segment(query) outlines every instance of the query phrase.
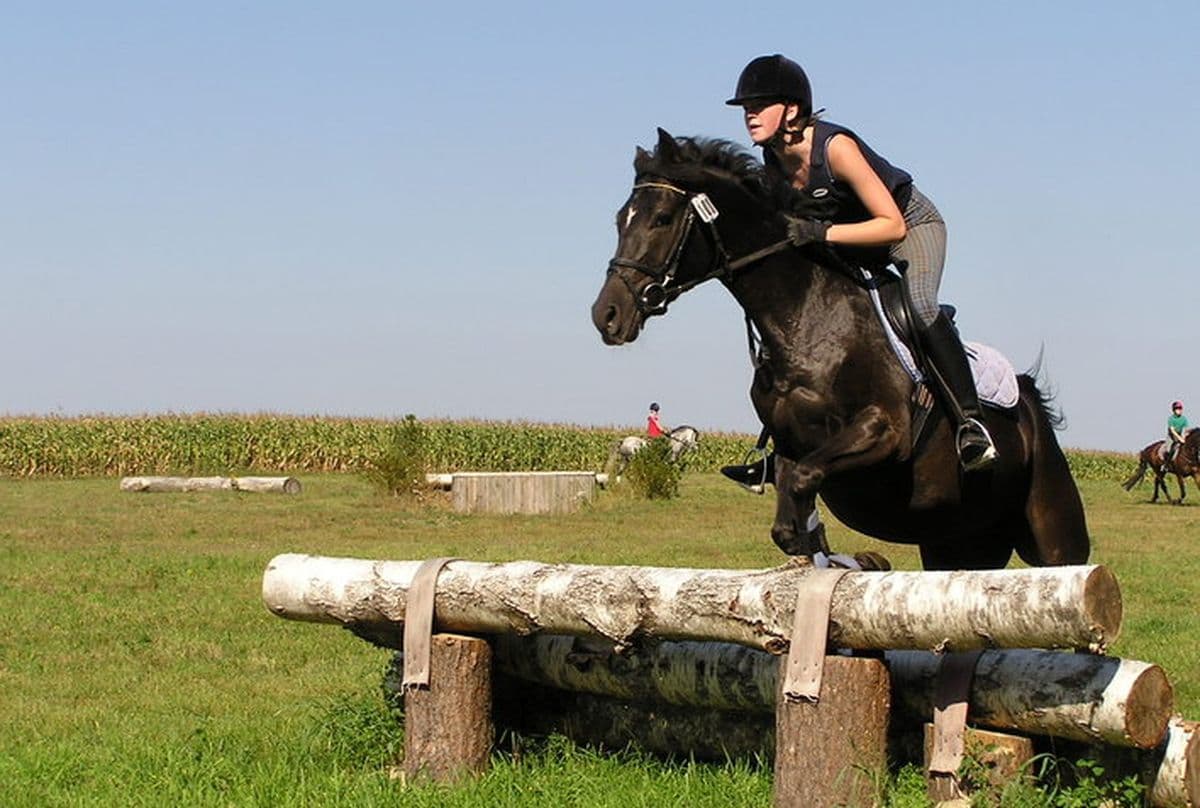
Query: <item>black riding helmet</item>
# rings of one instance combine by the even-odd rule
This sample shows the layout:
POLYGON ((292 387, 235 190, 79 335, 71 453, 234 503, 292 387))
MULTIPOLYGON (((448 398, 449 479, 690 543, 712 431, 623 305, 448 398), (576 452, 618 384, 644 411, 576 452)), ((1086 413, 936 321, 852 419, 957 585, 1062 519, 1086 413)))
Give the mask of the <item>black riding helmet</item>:
POLYGON ((770 100, 775 99, 796 102, 801 107, 801 116, 808 116, 812 110, 812 90, 807 76, 799 64, 779 54, 755 58, 744 68, 739 77, 734 97, 726 101, 727 105, 740 106, 748 101, 761 99, 770 100))

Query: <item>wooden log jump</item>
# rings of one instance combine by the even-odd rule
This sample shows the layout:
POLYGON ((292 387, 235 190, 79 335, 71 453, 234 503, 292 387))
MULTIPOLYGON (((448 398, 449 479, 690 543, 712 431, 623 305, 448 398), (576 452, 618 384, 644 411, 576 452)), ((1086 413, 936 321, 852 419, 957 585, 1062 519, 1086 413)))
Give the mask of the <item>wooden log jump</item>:
MULTIPOLYGON (((1141 766, 1154 790, 1151 806, 1193 805, 1200 782, 1200 745, 1193 723, 1167 724, 1172 704, 1171 687, 1161 669, 1148 663, 1034 648, 1104 649, 1119 631, 1122 604, 1115 578, 1103 567, 1088 566, 991 571, 847 573, 835 582, 823 614, 831 647, 887 651, 873 658, 825 657, 818 699, 782 698, 781 671, 791 644, 796 604, 811 602, 812 584, 828 574, 796 561, 778 569, 741 571, 541 564, 529 561, 494 564, 437 558, 433 579, 416 575, 423 562, 344 559, 287 554, 272 559, 263 577, 263 602, 272 613, 288 619, 339 624, 380 645, 401 649, 411 589, 424 591, 414 602, 414 625, 432 608, 432 631, 482 635, 493 664, 437 664, 437 649, 472 639, 434 633, 436 676, 453 677, 435 709, 420 691, 405 691, 406 717, 415 746, 405 770, 448 780, 470 770, 494 729, 481 711, 494 710, 495 716, 520 714, 524 723, 549 727, 564 721, 588 738, 613 746, 632 740, 678 754, 753 746, 758 738, 773 743, 777 808, 869 800, 870 784, 856 774, 883 766, 890 722, 923 727, 939 696, 933 689, 943 651, 988 648, 972 659, 974 674, 963 697, 970 723, 1105 747, 1141 766), (438 734, 456 702, 472 704, 473 716, 451 741, 438 734)), ((1014 737, 1013 750, 1030 746, 1014 737)))
POLYGON ((227 490, 266 493, 300 494, 301 490, 301 483, 293 477, 248 476, 238 477, 224 477, 220 476, 204 477, 135 476, 121 478, 120 490, 126 492, 184 492, 218 490, 227 490))
MULTIPOLYGON (((450 491, 452 489, 455 473, 427 473, 425 477, 427 485, 440 490, 450 491)), ((598 472, 594 474, 596 485, 602 488, 606 487, 609 481, 609 477, 608 473, 598 472)))
POLYGON ((426 480, 429 485, 450 491, 454 510, 463 513, 526 514, 562 514, 575 512, 584 503, 593 499, 599 476, 592 472, 562 471, 541 471, 537 472, 458 472, 450 474, 426 474, 426 480))
MULTIPOLYGON (((604 637, 623 647, 643 638, 717 640, 780 652, 787 648, 799 589, 814 569, 798 563, 767 570, 717 570, 544 564, 527 560, 499 564, 453 560, 440 574, 436 596, 437 630, 481 634, 530 634, 539 632, 604 637)), ((926 572, 852 572, 845 575, 832 594, 829 641, 838 647, 860 650, 908 649, 941 651, 992 647, 1103 648, 1119 633, 1122 599, 1115 578, 1101 565, 984 571, 926 572)), ((274 614, 290 619, 358 626, 387 636, 403 623, 407 590, 421 561, 373 561, 283 553, 270 561, 263 578, 263 601, 274 614)))

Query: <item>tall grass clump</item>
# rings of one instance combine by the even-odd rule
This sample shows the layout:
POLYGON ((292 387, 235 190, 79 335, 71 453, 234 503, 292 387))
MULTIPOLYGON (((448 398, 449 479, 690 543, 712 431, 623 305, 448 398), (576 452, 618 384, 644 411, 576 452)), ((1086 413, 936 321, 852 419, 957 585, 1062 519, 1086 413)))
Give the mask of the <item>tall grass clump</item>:
POLYGON ((640 496, 649 499, 671 499, 679 496, 679 488, 685 465, 684 458, 672 461, 670 440, 665 437, 658 437, 648 441, 645 447, 636 453, 631 460, 625 473, 625 477, 633 491, 640 496))
POLYGON ((365 476, 376 488, 389 495, 396 496, 417 496, 427 488, 425 476, 429 466, 429 452, 427 431, 413 414, 407 414, 401 423, 389 427, 384 445, 378 454, 368 460, 365 476))

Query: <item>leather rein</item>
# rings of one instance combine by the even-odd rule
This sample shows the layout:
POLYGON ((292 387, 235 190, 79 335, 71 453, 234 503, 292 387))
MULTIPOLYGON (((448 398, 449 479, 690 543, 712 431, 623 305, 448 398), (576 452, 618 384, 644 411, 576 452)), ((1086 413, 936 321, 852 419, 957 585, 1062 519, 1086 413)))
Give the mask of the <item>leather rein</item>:
POLYGON ((718 210, 706 193, 692 193, 666 182, 657 181, 637 183, 633 187, 633 192, 650 189, 664 190, 687 197, 687 207, 683 224, 665 262, 656 266, 629 258, 615 257, 609 262, 607 275, 616 273, 629 290, 639 311, 646 316, 666 313, 670 295, 677 295, 714 278, 731 278, 734 272, 791 246, 791 242, 786 238, 738 258, 731 257, 725 246, 715 223, 719 215, 718 210), (698 220, 708 234, 713 248, 713 264, 705 274, 687 281, 676 281, 675 277, 684 248, 698 220), (649 277, 652 281, 639 292, 624 274, 617 271, 622 268, 631 269, 649 277))

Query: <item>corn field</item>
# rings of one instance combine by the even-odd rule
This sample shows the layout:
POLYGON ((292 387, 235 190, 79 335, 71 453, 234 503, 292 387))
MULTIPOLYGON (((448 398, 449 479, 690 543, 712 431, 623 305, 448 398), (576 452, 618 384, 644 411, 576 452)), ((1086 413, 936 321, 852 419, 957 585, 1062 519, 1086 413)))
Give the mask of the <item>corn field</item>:
MULTIPOLYGON (((0 417, 0 475, 70 477, 164 474, 204 474, 360 472, 382 451, 390 430, 401 420, 280 415, 193 414, 181 415, 52 417, 0 417)), ((642 433, 640 427, 602 427, 505 421, 432 421, 424 421, 431 471, 603 470, 615 443, 626 435, 642 433)), ((704 432, 696 451, 686 457, 689 470, 714 471, 724 464, 740 463, 757 436, 748 434, 704 432)), ((1137 466, 1133 455, 1109 452, 1067 451, 1073 473, 1080 479, 1121 481, 1137 466)))

